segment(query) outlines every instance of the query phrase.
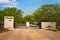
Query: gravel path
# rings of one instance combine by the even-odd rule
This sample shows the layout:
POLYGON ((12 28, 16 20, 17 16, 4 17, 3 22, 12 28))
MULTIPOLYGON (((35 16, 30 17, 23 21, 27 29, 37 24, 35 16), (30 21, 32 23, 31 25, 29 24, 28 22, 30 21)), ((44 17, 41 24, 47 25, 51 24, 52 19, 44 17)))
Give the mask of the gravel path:
MULTIPOLYGON (((6 32, 5 33, 0 33, 0 40, 53 40, 53 39, 55 40, 54 37, 51 36, 51 35, 53 32, 51 32, 51 33, 45 30, 45 31, 44 30, 39 30, 39 29, 29 29, 29 28, 26 28, 26 29, 16 29, 12 31, 6 32), (50 36, 47 36, 47 35, 50 35, 50 36), (49 33, 50 33, 50 34, 49 33)), ((60 37, 60 36, 56 36, 57 33, 55 35, 52 36, 56 36, 55 39, 56 37, 60 37)), ((59 32, 60 33, 60 32, 59 32)))

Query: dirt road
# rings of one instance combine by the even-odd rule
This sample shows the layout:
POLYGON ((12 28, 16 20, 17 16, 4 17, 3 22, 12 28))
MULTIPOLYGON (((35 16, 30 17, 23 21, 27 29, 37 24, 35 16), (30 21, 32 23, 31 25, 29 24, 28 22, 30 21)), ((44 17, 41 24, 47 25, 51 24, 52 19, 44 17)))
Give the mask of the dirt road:
MULTIPOLYGON (((54 37, 51 37, 54 36, 48 33, 53 33, 55 32, 44 31, 36 29, 31 29, 27 28, 25 29, 15 29, 15 30, 3 33, 0 33, 0 40, 57 40, 58 39, 59 40, 60 38, 58 38, 56 37, 60 37, 60 36, 55 37, 56 39, 53 39, 54 37), (48 35, 49 35, 51 36, 47 36, 48 35)), ((53 35, 56 36, 58 34, 53 35)), ((60 32, 59 31, 59 33, 60 33, 60 32)))

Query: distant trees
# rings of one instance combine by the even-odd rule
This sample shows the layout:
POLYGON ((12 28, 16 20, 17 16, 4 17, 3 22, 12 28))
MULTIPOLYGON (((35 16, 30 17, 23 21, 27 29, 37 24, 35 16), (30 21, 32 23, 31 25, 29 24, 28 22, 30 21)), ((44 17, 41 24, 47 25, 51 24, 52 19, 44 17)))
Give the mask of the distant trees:
POLYGON ((24 16, 24 18, 25 24, 27 22, 34 23, 35 21, 34 16, 32 15, 28 15, 24 16))

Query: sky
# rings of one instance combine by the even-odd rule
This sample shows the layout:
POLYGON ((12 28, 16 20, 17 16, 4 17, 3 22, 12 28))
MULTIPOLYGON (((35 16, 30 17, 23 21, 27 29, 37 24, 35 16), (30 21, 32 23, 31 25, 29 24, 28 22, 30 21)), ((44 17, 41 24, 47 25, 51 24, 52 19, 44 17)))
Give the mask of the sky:
POLYGON ((23 15, 26 15, 31 14, 37 9, 43 5, 46 4, 60 4, 60 0, 0 0, 0 10, 5 8, 8 7, 17 7, 17 8, 22 10, 23 11, 23 15))

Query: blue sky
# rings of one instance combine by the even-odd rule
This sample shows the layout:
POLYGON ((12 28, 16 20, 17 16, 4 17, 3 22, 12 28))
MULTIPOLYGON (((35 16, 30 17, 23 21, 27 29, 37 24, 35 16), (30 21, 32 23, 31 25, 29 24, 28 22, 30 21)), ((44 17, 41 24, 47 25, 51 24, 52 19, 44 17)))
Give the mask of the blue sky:
POLYGON ((37 9, 43 5, 46 4, 57 4, 55 3, 60 4, 60 0, 0 0, 0 9, 4 9, 6 7, 17 7, 17 8, 22 10, 24 13, 24 15, 27 15, 32 13, 37 9))

